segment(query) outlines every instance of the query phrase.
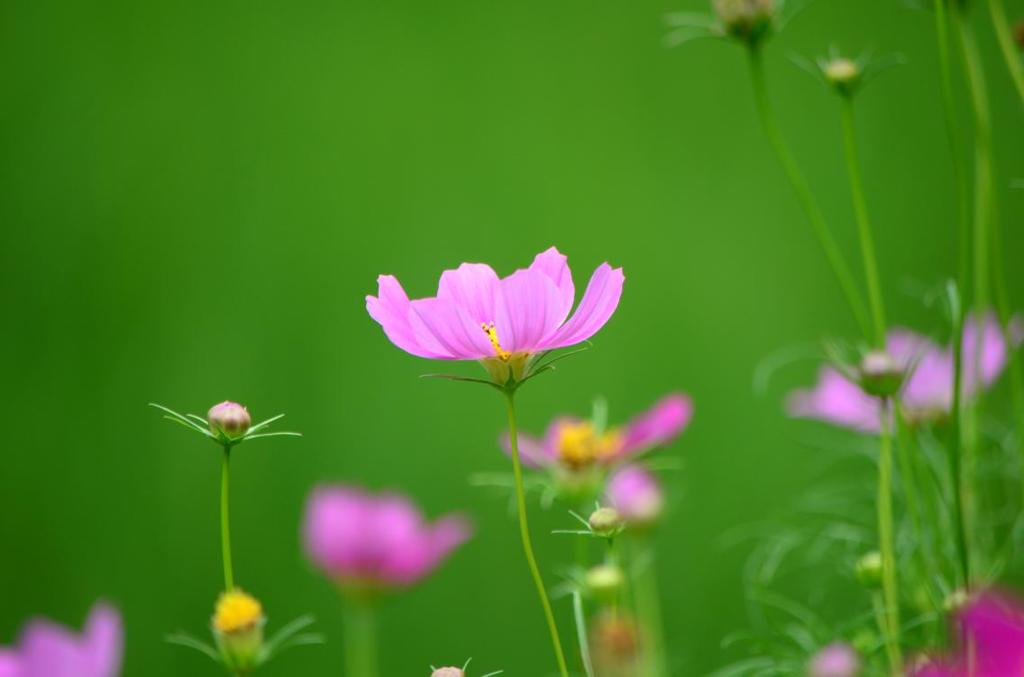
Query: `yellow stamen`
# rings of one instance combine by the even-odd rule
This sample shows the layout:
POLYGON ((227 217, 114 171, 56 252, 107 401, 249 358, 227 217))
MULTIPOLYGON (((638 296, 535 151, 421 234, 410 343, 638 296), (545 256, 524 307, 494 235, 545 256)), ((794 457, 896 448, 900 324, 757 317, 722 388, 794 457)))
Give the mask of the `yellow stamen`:
POLYGON ((481 323, 481 327, 488 337, 495 350, 497 357, 504 362, 508 362, 511 357, 511 353, 503 349, 500 344, 495 327, 494 322, 489 323, 481 323))
POLYGON ((213 624, 217 631, 223 634, 228 634, 249 628, 257 624, 263 617, 262 608, 258 600, 240 590, 236 589, 221 594, 216 605, 213 624))
POLYGON ((566 424, 562 427, 557 446, 558 454, 563 463, 575 469, 580 469, 591 465, 597 462, 604 462, 613 459, 621 446, 622 434, 616 429, 611 429, 598 436, 591 422, 585 421, 580 423, 566 424))

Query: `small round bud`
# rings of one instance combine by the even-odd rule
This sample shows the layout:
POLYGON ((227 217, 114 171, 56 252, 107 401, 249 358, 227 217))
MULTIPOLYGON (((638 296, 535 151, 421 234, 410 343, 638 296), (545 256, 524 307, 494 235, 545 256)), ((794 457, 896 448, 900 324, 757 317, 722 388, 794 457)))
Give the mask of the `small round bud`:
POLYGON ((861 75, 861 70, 857 63, 845 57, 837 57, 824 64, 822 69, 825 78, 843 94, 851 94, 859 82, 861 75))
POLYGON ((603 601, 609 602, 613 601, 624 583, 624 574, 619 567, 609 564, 602 564, 591 568, 585 575, 585 583, 587 588, 593 596, 603 601))
POLYGON ((755 44, 768 34, 775 14, 775 0, 713 0, 713 8, 729 35, 750 43, 755 44))
POLYGON ((249 412, 243 405, 229 401, 225 401, 211 408, 208 413, 208 422, 210 429, 214 434, 231 440, 235 440, 243 437, 250 427, 252 422, 249 412))
POLYGON ((883 563, 881 554, 877 551, 873 551, 865 554, 857 561, 855 569, 856 576, 859 582, 865 587, 871 589, 876 589, 881 587, 883 563))
POLYGON ((843 642, 836 642, 821 649, 812 657, 807 670, 808 677, 856 677, 861 674, 862 666, 861 658, 856 650, 848 644, 843 642))
POLYGON ((236 588, 221 595, 217 602, 212 623, 215 637, 223 659, 226 665, 238 671, 248 670, 256 666, 263 647, 263 628, 265 621, 261 604, 253 597, 236 588))
POLYGON ((461 668, 453 667, 443 667, 434 670, 431 675, 431 677, 465 677, 465 673, 461 668))
POLYGON ((948 613, 957 613, 969 600, 969 594, 964 590, 959 588, 950 592, 946 597, 943 603, 944 610, 948 613))
POLYGON ((594 533, 604 536, 614 535, 623 525, 623 520, 621 515, 615 508, 609 507, 601 507, 594 511, 588 519, 588 523, 594 533))
POLYGON ((860 383, 861 388, 868 394, 877 397, 892 397, 898 393, 904 380, 905 372, 899 363, 887 352, 873 349, 864 355, 859 367, 860 383))

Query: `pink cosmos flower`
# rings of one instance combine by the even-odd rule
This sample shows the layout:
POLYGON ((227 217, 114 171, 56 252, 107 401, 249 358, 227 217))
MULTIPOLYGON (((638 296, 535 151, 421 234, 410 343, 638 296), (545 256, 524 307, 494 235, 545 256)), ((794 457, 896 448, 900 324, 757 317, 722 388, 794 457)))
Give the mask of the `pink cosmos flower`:
POLYGON ((811 659, 808 665, 807 673, 808 677, 858 677, 862 671, 862 662, 858 653, 852 646, 844 642, 835 642, 820 649, 811 659))
MULTIPOLYGON (((676 438, 690 422, 693 412, 692 400, 682 393, 673 393, 661 399, 645 412, 637 416, 620 428, 611 428, 602 432, 595 429, 593 422, 564 416, 551 422, 543 439, 520 433, 518 437, 520 454, 524 465, 531 467, 564 467, 574 471, 597 464, 610 465, 631 458, 653 448, 667 444, 676 438)), ((507 433, 500 441, 504 450, 510 450, 507 433)))
MULTIPOLYGON (((893 329, 888 333, 886 350, 901 368, 908 371, 900 396, 904 413, 913 421, 932 421, 944 417, 951 410, 954 375, 954 359, 952 347, 942 348, 929 339, 905 329, 893 329)), ((879 431, 881 406, 879 400, 866 394, 859 386, 831 367, 825 366, 819 370, 818 384, 812 389, 794 391, 787 400, 787 409, 792 416, 818 419, 864 432, 879 431)), ((983 319, 980 347, 978 341, 978 323, 975 317, 967 316, 964 328, 962 355, 964 366, 962 385, 964 396, 969 398, 993 384, 1006 366, 1008 353, 999 322, 993 314, 987 314, 983 319)), ((1016 319, 1013 327, 1014 347, 1020 344, 1022 331, 1016 319)))
POLYGON ((591 337, 608 321, 618 305, 624 281, 622 270, 603 263, 596 269, 575 312, 570 318, 576 290, 565 256, 553 247, 537 255, 530 266, 501 279, 487 264, 466 263, 441 275, 436 297, 410 300, 395 276, 381 275, 378 279, 378 296, 366 296, 367 310, 396 346, 418 357, 447 360, 480 360, 493 369, 495 362, 511 366, 517 379, 531 356, 541 352, 577 344, 591 337))
POLYGON ((660 483, 650 471, 638 465, 628 465, 613 473, 606 487, 606 499, 629 524, 642 526, 653 524, 661 515, 664 505, 664 498, 660 483))
POLYGON ((343 586, 387 589, 405 586, 416 582, 431 572, 459 545, 469 538, 470 528, 464 519, 458 516, 447 516, 432 524, 425 523, 420 511, 405 497, 392 494, 373 495, 355 487, 334 485, 315 488, 307 502, 304 525, 304 541, 307 554, 323 573, 343 586))
POLYGON ((123 630, 120 616, 116 610, 101 603, 94 606, 89 615, 82 634, 78 635, 63 627, 44 619, 31 621, 23 631, 16 646, 8 649, 0 649, 0 677, 115 677, 120 674, 123 651, 123 630))
POLYGON ((908 671, 914 677, 1004 677, 1024 674, 1024 603, 1018 598, 1008 593, 987 591, 977 596, 960 611, 957 618, 960 632, 960 650, 953 655, 927 660, 908 671))

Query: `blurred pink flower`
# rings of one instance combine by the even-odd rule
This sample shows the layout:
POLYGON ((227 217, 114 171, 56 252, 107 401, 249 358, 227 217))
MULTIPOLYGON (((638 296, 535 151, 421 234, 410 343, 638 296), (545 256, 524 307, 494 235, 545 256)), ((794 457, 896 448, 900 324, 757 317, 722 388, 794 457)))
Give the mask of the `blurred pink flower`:
POLYGON ((500 279, 491 267, 485 264, 464 263, 455 270, 445 271, 441 276, 436 297, 410 300, 395 276, 381 275, 378 279, 378 296, 366 296, 367 311, 396 346, 416 356, 447 360, 481 360, 498 359, 507 363, 513 358, 580 343, 595 334, 609 319, 618 305, 624 281, 622 270, 603 263, 596 269, 574 314, 569 318, 575 295, 574 283, 565 257, 553 247, 536 256, 531 266, 500 279))
POLYGON ((812 657, 807 670, 808 677, 856 677, 862 673, 862 662, 858 653, 852 646, 844 642, 835 642, 822 648, 812 657))
POLYGON ((101 603, 94 606, 89 615, 82 634, 78 635, 63 627, 44 619, 32 620, 23 631, 16 646, 9 649, 0 649, 0 677, 115 677, 120 674, 123 650, 123 631, 121 618, 116 610, 101 603))
POLYGON ((344 586, 374 588, 395 588, 415 583, 435 569, 452 550, 468 539, 471 531, 466 521, 458 516, 447 516, 432 524, 425 523, 421 512, 405 497, 392 494, 373 495, 355 487, 335 485, 315 488, 307 501, 304 524, 304 542, 308 556, 329 577, 344 586))
POLYGON ((960 636, 959 651, 952 655, 930 659, 912 668, 908 673, 914 677, 1005 677, 1024 674, 1024 602, 1009 593, 988 591, 980 594, 967 603, 957 615, 960 636))
POLYGON ((642 526, 655 523, 663 511, 664 503, 663 493, 659 481, 650 471, 638 465, 628 465, 613 473, 606 487, 606 499, 629 524, 642 526))
MULTIPOLYGON (((900 398, 904 412, 911 421, 930 421, 942 418, 951 410, 954 373, 952 347, 941 348, 929 339, 904 329, 893 329, 888 333, 886 350, 901 368, 909 371, 902 388, 900 398)), ((838 425, 866 432, 876 432, 880 425, 880 403, 832 367, 824 366, 819 371, 818 382, 814 388, 794 391, 787 400, 787 410, 793 416, 819 419, 838 425)), ((963 394, 968 398, 991 386, 1004 369, 1009 357, 998 319, 990 313, 984 317, 980 347, 978 343, 978 321, 973 315, 966 318, 963 339, 963 394)), ((1015 319, 1012 331, 1015 347, 1020 344, 1022 334, 1019 320, 1015 319)))
MULTIPOLYGON (((673 393, 662 398, 648 410, 637 416, 620 428, 611 428, 602 432, 597 431, 591 421, 568 417, 560 417, 551 422, 543 439, 520 433, 518 437, 520 454, 524 465, 531 467, 565 466, 571 469, 578 469, 597 464, 610 465, 630 458, 656 447, 670 443, 684 430, 692 418, 693 406, 690 397, 680 393, 673 393)), ((509 439, 506 433, 501 440, 501 446, 506 452, 510 451, 509 439)))

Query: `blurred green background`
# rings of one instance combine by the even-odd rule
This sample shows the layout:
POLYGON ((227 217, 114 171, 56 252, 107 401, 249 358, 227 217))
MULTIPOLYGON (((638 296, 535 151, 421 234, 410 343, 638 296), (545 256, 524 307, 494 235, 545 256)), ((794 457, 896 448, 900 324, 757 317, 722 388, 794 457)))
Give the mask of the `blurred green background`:
MULTIPOLYGON (((662 16, 668 11, 705 9, 704 2, 596 0, 521 3, 380 1, 101 3, 8 0, 0 9, 0 295, 2 306, 4 452, 0 481, 0 643, 11 643, 26 616, 44 614, 77 626, 97 596, 114 601, 127 618, 127 675, 217 674, 212 662, 161 641, 168 630, 204 632, 221 582, 217 522, 218 454, 213 446, 161 420, 148 401, 198 413, 226 397, 242 401, 259 419, 281 412, 304 439, 252 442, 234 456, 233 524, 237 578, 264 601, 273 628, 304 612, 314 612, 330 643, 285 655, 263 675, 340 674, 342 624, 337 597, 302 557, 297 533, 304 498, 315 482, 339 480, 410 492, 434 515, 457 508, 472 514, 478 533, 434 578, 385 605, 383 674, 410 677, 473 655, 477 668, 523 677, 547 674, 554 665, 505 499, 468 483, 469 474, 507 468, 494 442, 504 422, 500 399, 473 386, 417 379, 437 367, 394 349, 363 309, 378 272, 396 273, 412 295, 431 295, 441 269, 484 260, 505 275, 554 243, 570 257, 579 289, 601 260, 625 267, 627 283, 620 309, 589 351, 521 393, 523 427, 537 430, 558 411, 586 413, 595 394, 609 398, 612 418, 620 421, 670 389, 684 389, 696 399, 695 422, 672 451, 686 467, 669 477, 673 513, 659 534, 666 629, 678 674, 703 674, 731 658, 718 642, 746 622, 740 579, 746 549, 722 547, 726 531, 785 509, 795 495, 823 479, 820 453, 806 444, 807 425, 785 420, 780 401, 789 387, 810 381, 815 367, 807 362, 782 372, 764 395, 755 394, 751 376, 765 357, 831 335, 853 337, 855 328, 755 120, 742 49, 715 40, 667 50, 662 16)), ((819 0, 769 46, 769 76, 784 128, 851 257, 856 256, 852 214, 842 166, 837 99, 788 61, 789 54, 820 55, 834 43, 851 52, 903 53, 909 63, 872 83, 857 102, 863 161, 892 321, 938 331, 943 321, 921 296, 954 271, 954 200, 940 105, 931 15, 890 0, 819 0)), ((984 16, 975 14, 987 60, 996 129, 1000 198, 1013 262, 1019 260, 1024 193, 1010 184, 1024 173, 1021 115, 984 16)), ((571 544, 545 533, 568 523, 564 511, 535 516, 534 536, 550 582, 571 544)), ((1022 276, 1013 264, 1011 290, 1020 300, 1022 276)), ((557 607, 570 642, 567 602, 557 607)))

